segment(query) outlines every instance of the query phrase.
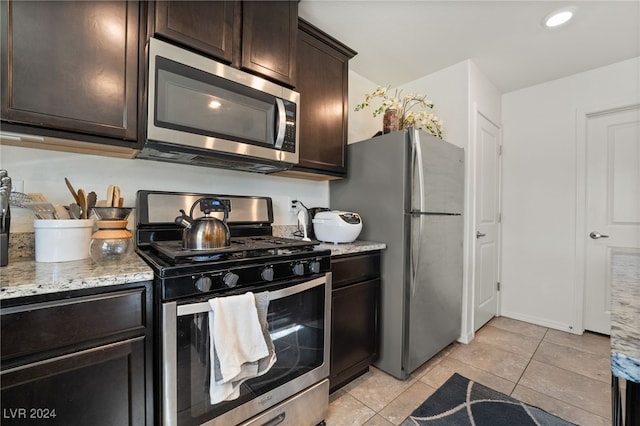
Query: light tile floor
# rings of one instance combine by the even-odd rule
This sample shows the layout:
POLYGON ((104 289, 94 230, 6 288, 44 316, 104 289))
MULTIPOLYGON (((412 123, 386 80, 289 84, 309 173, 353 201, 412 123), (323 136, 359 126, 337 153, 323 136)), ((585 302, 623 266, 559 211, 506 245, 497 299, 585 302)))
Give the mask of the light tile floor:
POLYGON ((398 425, 455 372, 475 381, 580 425, 597 426, 611 425, 610 400, 610 337, 589 333, 579 336, 506 318, 500 317, 493 319, 476 333, 474 340, 468 345, 454 343, 426 363, 405 381, 400 381, 375 368, 331 395, 329 415, 326 421, 328 426, 378 426, 398 425))

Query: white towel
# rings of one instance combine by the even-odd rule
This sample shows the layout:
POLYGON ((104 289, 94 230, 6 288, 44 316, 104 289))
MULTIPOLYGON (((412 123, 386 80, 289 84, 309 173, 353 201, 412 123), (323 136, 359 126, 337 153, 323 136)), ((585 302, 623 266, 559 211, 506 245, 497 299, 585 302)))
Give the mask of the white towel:
POLYGON ((236 399, 240 394, 240 384, 246 380, 266 373, 276 361, 275 351, 269 335, 266 319, 269 300, 268 291, 257 295, 249 292, 241 295, 210 299, 209 303, 212 309, 209 313, 209 329, 211 334, 210 345, 211 367, 210 386, 210 397, 212 405, 222 401, 236 399))

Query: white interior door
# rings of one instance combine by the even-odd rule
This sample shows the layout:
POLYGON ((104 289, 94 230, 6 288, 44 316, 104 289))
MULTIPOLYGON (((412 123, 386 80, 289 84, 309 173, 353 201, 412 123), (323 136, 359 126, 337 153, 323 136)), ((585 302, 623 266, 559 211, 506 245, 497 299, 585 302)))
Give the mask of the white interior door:
POLYGON ((478 329, 496 315, 498 310, 498 294, 497 289, 499 264, 500 198, 499 184, 500 170, 500 135, 498 127, 481 115, 477 113, 476 142, 476 210, 475 215, 476 219, 474 299, 474 331, 478 329))
POLYGON ((584 323, 585 329, 610 335, 611 252, 613 248, 631 248, 640 249, 640 105, 631 108, 587 116, 586 131, 586 168, 585 269, 585 304, 584 323))

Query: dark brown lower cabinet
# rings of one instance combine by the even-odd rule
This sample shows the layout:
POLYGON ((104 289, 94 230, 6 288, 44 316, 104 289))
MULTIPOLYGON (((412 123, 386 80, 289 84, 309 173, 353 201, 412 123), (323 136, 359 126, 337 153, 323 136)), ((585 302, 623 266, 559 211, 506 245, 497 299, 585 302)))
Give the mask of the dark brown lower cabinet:
POLYGON ((151 283, 140 283, 119 290, 3 308, 1 317, 2 347, 2 367, 0 375, 2 413, 1 424, 6 425, 46 424, 52 425, 153 425, 153 406, 151 364, 151 283))
POLYGON ((380 252, 336 257, 332 259, 332 308, 330 379, 330 392, 334 391, 367 372, 371 363, 377 359, 379 348, 379 322, 380 300, 380 252))

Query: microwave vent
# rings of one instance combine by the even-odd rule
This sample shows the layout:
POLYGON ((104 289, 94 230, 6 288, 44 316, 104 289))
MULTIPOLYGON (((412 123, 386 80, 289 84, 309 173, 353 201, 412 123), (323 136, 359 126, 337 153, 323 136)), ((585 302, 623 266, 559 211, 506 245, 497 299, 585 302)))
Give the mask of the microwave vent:
POLYGON ((174 145, 148 141, 140 152, 137 157, 143 159, 208 167, 251 172, 265 174, 277 172, 290 169, 293 165, 289 163, 281 162, 270 162, 266 160, 252 157, 240 156, 236 156, 224 153, 213 151, 206 151, 206 155, 197 149, 181 147, 178 151, 174 145))

